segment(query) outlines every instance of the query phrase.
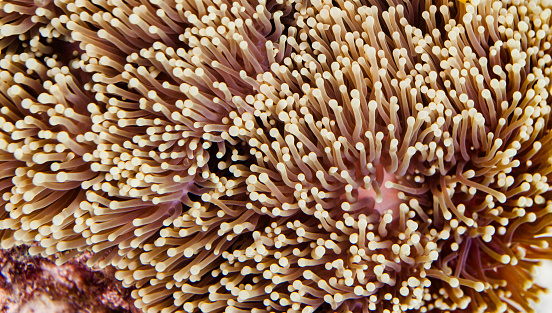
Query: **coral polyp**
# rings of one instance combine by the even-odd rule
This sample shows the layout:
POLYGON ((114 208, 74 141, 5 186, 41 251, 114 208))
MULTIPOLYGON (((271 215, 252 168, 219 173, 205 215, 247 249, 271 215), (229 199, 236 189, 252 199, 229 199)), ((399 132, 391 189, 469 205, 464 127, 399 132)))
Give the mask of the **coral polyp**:
POLYGON ((33 243, 30 254, 55 255, 60 265, 85 250, 95 253, 86 263, 92 268, 116 267, 116 278, 132 290, 135 306, 148 313, 195 312, 533 312, 532 305, 544 290, 531 278, 540 261, 551 258, 552 201, 548 179, 552 172, 551 98, 552 4, 548 1, 469 1, 289 0, 265 1, 56 0, 51 1, 6 1, 0 5, 0 98, 1 248, 33 243))

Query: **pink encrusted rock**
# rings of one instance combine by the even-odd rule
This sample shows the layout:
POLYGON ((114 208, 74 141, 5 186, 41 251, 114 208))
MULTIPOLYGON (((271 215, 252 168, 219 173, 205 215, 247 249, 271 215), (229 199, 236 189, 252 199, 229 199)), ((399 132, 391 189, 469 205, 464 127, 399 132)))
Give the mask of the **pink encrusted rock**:
POLYGON ((117 312, 122 313, 134 313, 139 312, 134 306, 130 297, 131 290, 123 288, 113 275, 113 271, 106 270, 96 271, 85 266, 86 260, 90 257, 90 253, 85 253, 60 266, 55 265, 52 259, 28 255, 28 247, 21 246, 7 250, 0 250, 0 312, 13 313, 72 313, 76 312, 99 313, 117 312))

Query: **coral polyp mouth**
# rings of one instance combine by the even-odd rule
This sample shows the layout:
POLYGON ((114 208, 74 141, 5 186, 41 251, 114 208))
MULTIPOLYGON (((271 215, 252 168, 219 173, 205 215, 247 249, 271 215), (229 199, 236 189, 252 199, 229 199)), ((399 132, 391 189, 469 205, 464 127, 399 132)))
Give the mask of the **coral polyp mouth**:
POLYGON ((394 175, 387 172, 381 164, 377 164, 375 171, 375 183, 372 184, 370 189, 366 189, 362 187, 357 188, 358 200, 369 199, 373 199, 373 210, 378 211, 381 215, 390 211, 394 217, 398 216, 400 204, 404 202, 399 197, 399 190, 392 187, 397 181, 397 177, 394 175))

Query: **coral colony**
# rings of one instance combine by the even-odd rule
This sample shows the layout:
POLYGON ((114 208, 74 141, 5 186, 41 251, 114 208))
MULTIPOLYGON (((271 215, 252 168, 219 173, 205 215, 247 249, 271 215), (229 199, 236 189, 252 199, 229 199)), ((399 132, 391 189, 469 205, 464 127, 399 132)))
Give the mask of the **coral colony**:
POLYGON ((539 260, 552 258, 552 196, 548 182, 552 177, 551 89, 552 65, 551 0, 411 0, 81 0, 0 0, 0 240, 2 249, 31 244, 30 255, 55 256, 59 265, 87 250, 95 254, 86 263, 93 268, 115 267, 117 279, 132 290, 135 305, 145 313, 200 312, 356 312, 533 312, 532 306, 544 289, 532 282, 539 260))

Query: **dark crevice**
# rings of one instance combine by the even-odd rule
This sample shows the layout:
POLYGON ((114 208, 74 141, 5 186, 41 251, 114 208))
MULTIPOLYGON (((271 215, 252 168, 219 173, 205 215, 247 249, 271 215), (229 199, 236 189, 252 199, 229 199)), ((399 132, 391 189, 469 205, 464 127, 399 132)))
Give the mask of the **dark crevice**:
POLYGON ((326 303, 324 303, 318 307, 314 312, 315 313, 330 313, 335 311, 331 308, 330 304, 326 303))

